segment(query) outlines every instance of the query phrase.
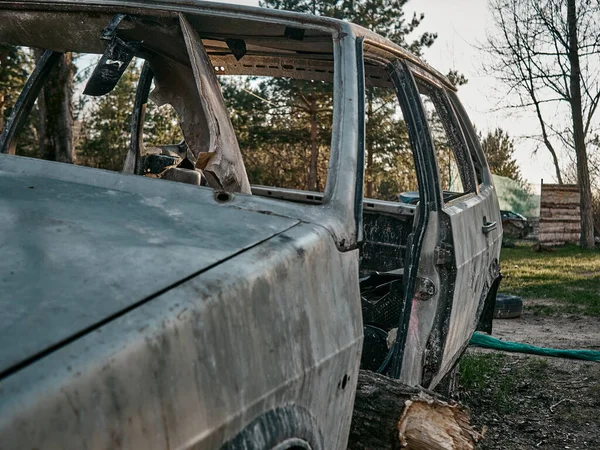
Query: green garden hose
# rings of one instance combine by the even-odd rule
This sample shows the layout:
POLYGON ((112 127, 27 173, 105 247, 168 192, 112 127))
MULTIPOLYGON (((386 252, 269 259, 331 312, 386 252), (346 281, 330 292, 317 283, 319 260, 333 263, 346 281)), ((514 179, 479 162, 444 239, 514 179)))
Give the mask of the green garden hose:
POLYGON ((515 352, 533 354, 547 356, 600 362, 600 351, 588 350, 571 350, 537 347, 532 345, 503 341, 488 335, 480 333, 474 333, 470 340, 470 345, 485 348, 510 352, 515 352))

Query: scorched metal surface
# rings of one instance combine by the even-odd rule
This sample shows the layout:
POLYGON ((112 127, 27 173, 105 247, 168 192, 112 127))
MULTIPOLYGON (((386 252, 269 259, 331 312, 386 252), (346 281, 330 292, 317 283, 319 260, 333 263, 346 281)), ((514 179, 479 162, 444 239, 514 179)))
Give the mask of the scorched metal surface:
POLYGON ((2 252, 0 263, 0 311, 0 342, 7 344, 0 346, 0 373, 111 316, 116 314, 157 293, 294 225, 297 220, 250 212, 218 204, 210 191, 203 189, 183 189, 177 198, 161 196, 161 182, 140 178, 150 191, 145 195, 0 170, 0 190, 4 193, 0 205, 0 232, 2 252))

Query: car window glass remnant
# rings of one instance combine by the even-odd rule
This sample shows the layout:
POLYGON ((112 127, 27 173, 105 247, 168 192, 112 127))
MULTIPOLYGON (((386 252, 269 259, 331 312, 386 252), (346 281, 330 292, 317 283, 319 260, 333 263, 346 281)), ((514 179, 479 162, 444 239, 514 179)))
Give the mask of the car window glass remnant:
POLYGON ((453 110, 447 100, 443 91, 437 88, 418 82, 422 103, 426 112, 436 154, 441 187, 445 203, 466 193, 475 191, 475 183, 473 165, 460 128, 453 110))

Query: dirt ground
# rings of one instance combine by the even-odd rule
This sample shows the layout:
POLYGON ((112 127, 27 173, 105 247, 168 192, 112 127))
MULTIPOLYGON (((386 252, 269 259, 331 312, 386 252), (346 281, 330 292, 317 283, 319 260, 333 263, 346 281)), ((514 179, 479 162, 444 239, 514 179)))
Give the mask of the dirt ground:
MULTIPOLYGON (((461 369, 461 388, 458 394, 460 400, 471 408, 472 420, 477 428, 484 431, 484 438, 478 449, 600 449, 600 363, 497 352, 479 349, 470 349, 466 357, 472 371, 461 369)), ((587 349, 600 350, 600 318, 573 315, 541 316, 525 313, 521 319, 495 320, 493 335, 505 340, 563 349, 587 349)))
MULTIPOLYGON (((563 349, 581 349, 600 350, 600 318, 574 315, 563 315, 547 316, 530 314, 526 312, 522 317, 517 319, 495 320, 493 324, 493 335, 503 340, 507 340, 539 346, 563 349)), ((526 300, 526 306, 541 304, 544 300, 526 300)), ((573 360, 561 360, 569 364, 573 360)))

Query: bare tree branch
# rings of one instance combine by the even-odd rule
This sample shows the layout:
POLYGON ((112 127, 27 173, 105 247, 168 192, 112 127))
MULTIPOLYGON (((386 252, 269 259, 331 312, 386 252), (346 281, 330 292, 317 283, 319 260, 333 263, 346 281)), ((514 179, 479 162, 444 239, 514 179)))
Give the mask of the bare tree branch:
MULTIPOLYGON (((492 63, 483 69, 495 76, 506 87, 506 93, 494 109, 529 110, 535 113, 540 129, 539 139, 551 155, 559 183, 563 180, 558 153, 559 147, 567 150, 566 154, 570 157, 576 148, 574 122, 569 128, 565 127, 563 108, 548 108, 552 104, 568 104, 571 115, 576 113, 583 117, 581 130, 576 131, 582 144, 593 141, 590 137, 598 127, 596 115, 600 101, 600 85, 598 78, 600 67, 600 3, 586 0, 491 0, 492 17, 496 26, 495 32, 489 33, 484 49, 492 58, 492 63)), ((581 158, 586 158, 580 147, 581 158)))

